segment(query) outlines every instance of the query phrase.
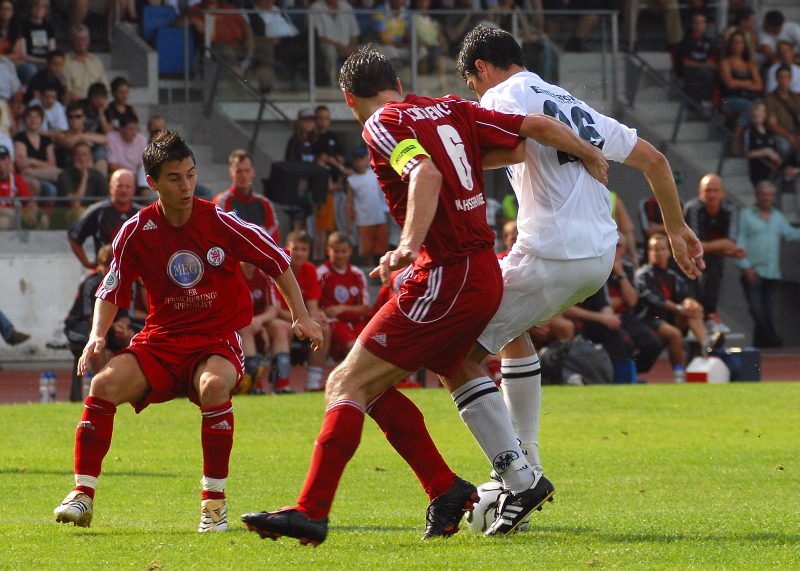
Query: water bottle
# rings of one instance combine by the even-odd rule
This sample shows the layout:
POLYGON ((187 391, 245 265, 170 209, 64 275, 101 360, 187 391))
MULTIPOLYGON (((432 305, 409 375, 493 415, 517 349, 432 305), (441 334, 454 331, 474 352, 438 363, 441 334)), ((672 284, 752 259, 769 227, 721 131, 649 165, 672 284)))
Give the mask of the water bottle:
POLYGON ((49 402, 56 402, 57 398, 57 377, 55 371, 49 371, 48 376, 49 394, 50 398, 49 402))
POLYGON ((39 376, 39 387, 40 403, 46 403, 50 402, 49 376, 47 372, 41 372, 39 376))
POLYGON ((83 375, 82 380, 82 396, 84 400, 88 397, 92 380, 93 374, 91 370, 87 370, 87 372, 83 375))

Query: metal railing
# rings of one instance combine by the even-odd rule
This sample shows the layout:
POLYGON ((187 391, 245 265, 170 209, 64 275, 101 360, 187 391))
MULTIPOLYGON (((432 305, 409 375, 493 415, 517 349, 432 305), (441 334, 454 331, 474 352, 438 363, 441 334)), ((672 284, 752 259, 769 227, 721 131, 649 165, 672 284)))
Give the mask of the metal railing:
POLYGON ((625 57, 625 96, 629 107, 635 108, 638 92, 642 79, 646 78, 664 90, 666 96, 679 103, 670 139, 670 143, 676 143, 681 129, 690 111, 697 118, 709 124, 713 130, 722 140, 717 166, 716 174, 722 174, 724 162, 729 155, 730 144, 734 135, 717 112, 706 108, 692 98, 673 80, 667 78, 636 53, 628 53, 625 57))

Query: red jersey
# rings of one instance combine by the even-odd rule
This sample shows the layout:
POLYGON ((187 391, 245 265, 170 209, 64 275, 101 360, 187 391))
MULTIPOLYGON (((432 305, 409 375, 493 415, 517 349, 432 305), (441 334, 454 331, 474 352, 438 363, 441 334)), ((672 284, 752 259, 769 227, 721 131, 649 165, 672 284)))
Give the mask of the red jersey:
POLYGON ((243 220, 263 227, 276 243, 280 243, 281 234, 274 208, 269 200, 251 190, 250 194, 245 194, 237 190, 232 184, 227 190, 215 196, 213 202, 227 212, 233 212, 243 220))
MULTIPOLYGON (((369 295, 366 277, 361 269, 350 265, 343 271, 335 269, 329 262, 325 262, 316 269, 321 289, 320 308, 341 305, 369 305, 369 295)), ((353 322, 364 321, 360 314, 347 312, 341 314, 334 319, 346 322, 353 322)))
POLYGON ((244 274, 245 281, 249 289, 252 302, 254 315, 258 315, 264 312, 268 307, 272 305, 272 293, 273 283, 271 278, 259 269, 255 269, 252 276, 249 278, 244 274))
POLYGON ((149 311, 145 324, 144 332, 176 335, 185 334, 226 335, 249 324, 253 314, 251 299, 238 261, 248 261, 272 277, 279 277, 289 266, 289 258, 260 227, 244 222, 232 213, 226 213, 209 202, 195 197, 190 220, 181 227, 172 227, 163 216, 157 202, 137 212, 120 230, 113 242, 113 259, 108 273, 98 289, 98 297, 122 307, 129 306, 132 282, 141 277, 147 292, 149 311))
MULTIPOLYGON (((12 173, 7 180, 0 180, 0 197, 29 197, 31 194, 28 186, 24 179, 18 174, 12 173)), ((13 207, 13 201, 0 200, 0 207, 13 207)))
MULTIPOLYGON (((293 270, 294 274, 303 298, 304 302, 319 300, 321 296, 319 281, 317 277, 316 268, 311 262, 305 262, 298 271, 293 270)), ((280 304, 281 308, 289 310, 288 305, 278 291, 276 286, 273 283, 273 304, 280 304)))
POLYGON ((402 228, 406 219, 409 174, 426 156, 430 156, 443 178, 436 214, 420 251, 417 265, 422 268, 447 264, 493 246, 494 234, 487 223, 481 156, 493 148, 512 149, 520 142, 519 131, 525 115, 510 115, 482 108, 471 102, 453 96, 430 98, 409 94, 403 101, 385 105, 366 121, 362 135, 369 148, 372 167, 378 178, 393 217, 402 228))

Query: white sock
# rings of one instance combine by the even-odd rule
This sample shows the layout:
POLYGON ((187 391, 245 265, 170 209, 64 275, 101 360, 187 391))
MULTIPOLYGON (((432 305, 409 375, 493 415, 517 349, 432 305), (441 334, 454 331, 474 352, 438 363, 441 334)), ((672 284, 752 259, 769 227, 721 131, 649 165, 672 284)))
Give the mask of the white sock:
POLYGON ((501 359, 501 366, 503 397, 509 412, 513 428, 522 445, 522 449, 527 453, 528 460, 532 465, 541 466, 538 438, 541 409, 541 369, 538 356, 534 353, 528 357, 512 359, 501 359))
POLYGON ((321 367, 308 366, 307 369, 306 381, 306 385, 312 387, 317 387, 321 385, 323 370, 321 367))
POLYGON ((79 474, 75 474, 75 483, 76 487, 81 486, 85 487, 89 487, 96 490, 97 477, 79 474))
POLYGON ((499 391, 493 381, 487 377, 482 377, 469 381, 451 394, 462 418, 497 473, 502 478, 504 486, 514 492, 523 491, 531 487, 534 481, 534 474, 531 467, 525 457, 514 434, 507 410, 499 391))
POLYGON ((225 492, 226 478, 220 479, 210 478, 206 476, 203 476, 202 481, 202 489, 207 491, 218 492, 225 492))

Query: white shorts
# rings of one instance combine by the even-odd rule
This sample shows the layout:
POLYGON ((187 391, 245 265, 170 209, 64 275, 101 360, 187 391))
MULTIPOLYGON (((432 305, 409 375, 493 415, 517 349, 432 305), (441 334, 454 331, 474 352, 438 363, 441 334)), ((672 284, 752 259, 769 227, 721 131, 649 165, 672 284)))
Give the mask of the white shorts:
POLYGON ((600 256, 574 260, 553 260, 520 253, 513 250, 507 257, 500 261, 502 271, 504 291, 500 307, 478 340, 479 344, 492 354, 497 354, 506 344, 531 328, 545 322, 598 291, 607 280, 611 272, 615 256, 615 245, 600 256))

